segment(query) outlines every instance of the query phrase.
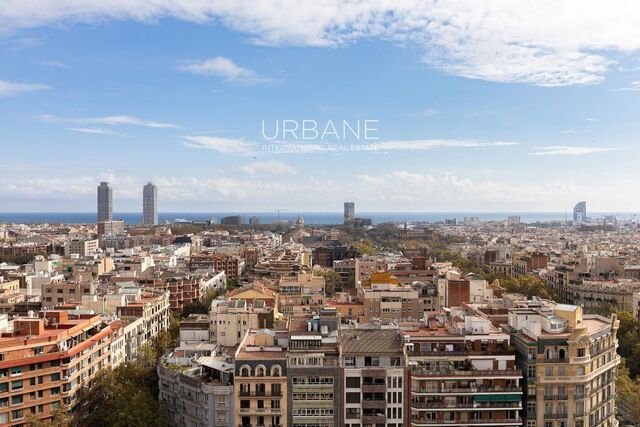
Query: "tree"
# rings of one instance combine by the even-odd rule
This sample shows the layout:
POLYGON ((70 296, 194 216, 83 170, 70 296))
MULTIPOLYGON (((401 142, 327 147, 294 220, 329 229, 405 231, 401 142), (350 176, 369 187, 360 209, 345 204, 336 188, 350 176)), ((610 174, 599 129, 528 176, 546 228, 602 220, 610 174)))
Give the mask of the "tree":
POLYGON ((377 251, 375 247, 370 243, 363 241, 359 242, 354 242, 353 246, 359 254, 373 255, 373 254, 377 253, 377 251))
POLYGON ((325 292, 328 297, 334 294, 337 288, 341 288, 341 277, 336 271, 332 269, 327 268, 321 270, 318 274, 325 279, 325 292))
POLYGON ((239 287, 238 281, 235 279, 228 278, 227 280, 226 291, 228 292, 233 290, 239 287))
POLYGON ((72 424, 73 418, 71 414, 63 407, 59 407, 52 412, 52 416, 49 420, 45 421, 38 418, 36 414, 30 414, 27 418, 26 426, 31 427, 70 427, 72 424))
POLYGON ((535 296, 546 299, 558 300, 557 295, 547 285, 542 279, 532 275, 525 275, 518 278, 512 278, 501 275, 493 275, 488 277, 489 282, 495 279, 498 279, 502 287, 506 289, 509 292, 522 294, 530 298, 535 296))
POLYGON ((616 389, 616 404, 619 416, 627 423, 634 425, 640 425, 640 379, 631 379, 629 370, 624 362, 617 368, 616 389))

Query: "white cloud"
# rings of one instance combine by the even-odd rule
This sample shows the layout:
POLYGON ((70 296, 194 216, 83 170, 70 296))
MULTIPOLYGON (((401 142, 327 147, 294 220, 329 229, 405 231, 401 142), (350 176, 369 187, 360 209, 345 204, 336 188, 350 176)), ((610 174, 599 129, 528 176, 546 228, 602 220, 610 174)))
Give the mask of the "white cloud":
POLYGON ((0 80, 0 97, 5 96, 14 96, 28 93, 50 89, 50 86, 44 84, 34 83, 27 83, 13 82, 4 80, 0 80))
POLYGON ((640 91, 640 80, 635 80, 637 81, 632 81, 628 86, 621 88, 618 90, 625 91, 640 91))
POLYGON ((179 126, 174 124, 141 119, 137 117, 124 115, 118 115, 89 118, 75 118, 61 117, 47 114, 39 115, 40 120, 49 123, 63 123, 86 124, 94 124, 112 126, 136 126, 152 128, 178 128, 179 126))
POLYGON ((253 71, 239 66, 230 59, 220 56, 208 59, 203 61, 187 63, 178 67, 179 70, 195 74, 201 75, 222 77, 229 82, 250 85, 271 83, 271 79, 259 76, 253 71))
POLYGON ((613 147, 597 147, 575 146, 549 146, 547 147, 542 147, 536 148, 536 151, 530 153, 531 155, 538 156, 576 156, 597 153, 614 151, 619 150, 619 148, 613 147))
POLYGON ((263 174, 286 175, 290 175, 297 174, 298 171, 292 166, 282 162, 274 160, 271 161, 257 162, 240 167, 240 171, 246 174, 250 175, 263 174))
MULTIPOLYGON (((121 176, 115 173, 108 175, 114 189, 114 201, 119 212, 138 211, 142 186, 150 179, 158 186, 161 211, 168 212, 193 211, 197 212, 210 211, 267 210, 284 207, 290 210, 315 211, 336 211, 341 209, 343 201, 354 199, 362 211, 365 206, 373 211, 408 211, 415 212, 444 211, 456 212, 481 211, 542 211, 559 212, 573 200, 589 199, 602 210, 633 211, 640 209, 640 201, 634 196, 637 192, 638 173, 634 171, 616 172, 612 175, 592 174, 577 177, 573 174, 541 177, 542 181, 533 182, 527 177, 505 178, 495 174, 477 176, 423 169, 419 170, 394 170, 335 177, 320 175, 305 171, 304 179, 297 175, 264 175, 258 179, 250 176, 242 177, 237 174, 206 176, 175 175, 146 177, 121 176), (617 183, 616 191, 610 191, 613 180, 617 183)), ((61 176, 21 177, 14 174, 0 175, 0 198, 8 211, 17 206, 29 206, 40 211, 58 205, 62 211, 87 211, 95 208, 95 187, 106 175, 96 174, 69 176, 61 176)))
POLYGON ((43 66, 51 67, 52 68, 67 69, 71 68, 69 65, 58 60, 45 60, 41 61, 36 62, 43 66))
POLYGON ((495 2, 472 0, 445 2, 434 0, 355 0, 351 1, 277 0, 194 1, 188 0, 123 0, 112 2, 22 0, 18 2, 0 3, 0 27, 9 30, 65 22, 92 22, 102 19, 134 20, 142 22, 154 22, 166 16, 197 23, 219 21, 231 29, 249 34, 255 43, 274 45, 315 46, 337 46, 367 38, 378 38, 402 44, 421 47, 426 53, 423 60, 430 65, 457 75, 500 82, 517 82, 545 86, 599 83, 613 63, 608 57, 610 53, 634 54, 640 49, 640 8, 633 2, 617 1, 606 3, 593 1, 569 0, 561 2, 520 0, 495 2))
POLYGON ((514 146, 519 144, 518 142, 504 141, 489 142, 472 140, 442 139, 430 139, 428 140, 385 141, 380 143, 372 142, 380 151, 403 151, 422 150, 445 149, 483 148, 502 147, 514 146))
POLYGON ((398 140, 383 141, 371 140, 348 144, 340 144, 335 141, 311 140, 301 141, 297 140, 272 142, 266 144, 238 139, 234 139, 203 136, 184 136, 183 146, 194 148, 203 148, 210 149, 224 153, 243 154, 307 154, 330 153, 343 153, 351 151, 352 146, 358 147, 359 152, 417 151, 424 151, 440 149, 481 149, 516 146, 519 142, 505 141, 483 141, 459 139, 398 140), (335 147, 344 146, 344 150, 335 147))
POLYGON ((579 130, 567 129, 560 132, 563 134, 582 134, 587 132, 583 130, 579 130))
POLYGON ((250 144, 242 140, 216 137, 202 136, 184 136, 183 145, 190 148, 209 149, 226 154, 235 154, 246 153, 251 150, 250 144))
POLYGON ((109 129, 99 128, 69 128, 67 129, 75 132, 92 134, 103 135, 124 136, 124 135, 113 131, 109 129))
POLYGON ((411 114, 412 117, 419 118, 436 119, 441 117, 443 115, 442 114, 439 110, 435 109, 429 108, 420 112, 411 114))

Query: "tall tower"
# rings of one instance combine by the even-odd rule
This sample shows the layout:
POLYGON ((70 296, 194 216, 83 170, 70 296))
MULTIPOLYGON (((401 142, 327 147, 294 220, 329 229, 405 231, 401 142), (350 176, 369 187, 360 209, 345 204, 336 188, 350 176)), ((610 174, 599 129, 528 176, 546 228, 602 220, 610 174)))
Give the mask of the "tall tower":
POLYGON ((144 186, 143 191, 143 225, 153 226, 158 224, 157 196, 157 187, 150 182, 144 186))
POLYGON ((347 225, 353 225, 353 224, 355 220, 355 206, 354 202, 345 202, 344 205, 344 224, 347 225))
POLYGON ((574 206, 573 213, 573 219, 574 223, 578 224, 579 223, 583 223, 587 218, 586 201, 582 201, 578 203, 574 206))
POLYGON ((112 189, 108 182, 101 182, 97 189, 97 222, 112 221, 113 214, 112 195, 112 189))

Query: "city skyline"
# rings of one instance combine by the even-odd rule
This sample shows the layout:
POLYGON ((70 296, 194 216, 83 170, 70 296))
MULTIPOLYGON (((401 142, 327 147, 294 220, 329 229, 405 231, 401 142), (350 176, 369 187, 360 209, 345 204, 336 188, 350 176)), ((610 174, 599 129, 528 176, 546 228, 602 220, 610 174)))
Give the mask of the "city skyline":
MULTIPOLYGON (((505 11, 486 4, 444 10, 436 3, 397 6, 392 10, 375 3, 356 3, 355 10, 341 10, 335 2, 319 5, 287 5, 288 19, 281 22, 271 6, 255 11, 242 1, 235 10, 216 3, 206 6, 177 2, 183 8, 159 2, 143 7, 135 0, 99 7, 85 3, 74 13, 53 4, 35 8, 33 0, 0 9, 0 50, 4 55, 0 78, 0 136, 4 152, 0 165, 1 212, 92 211, 95 182, 108 181, 120 190, 114 209, 129 212, 139 210, 139 190, 149 179, 157 185, 166 211, 250 211, 286 208, 303 211, 331 211, 353 198, 364 211, 570 211, 575 201, 590 199, 590 211, 640 212, 640 199, 634 196, 640 175, 633 162, 640 154, 635 139, 640 127, 633 111, 640 107, 638 53, 636 9, 616 8, 604 13, 595 6, 584 6, 580 19, 574 19, 574 9, 561 7, 551 15, 542 8, 530 17, 521 14, 516 6, 505 11), (265 151, 266 138, 285 120, 315 122, 321 130, 328 124, 375 122, 375 149, 367 151, 312 150, 303 152, 265 151), (590 29, 613 22, 618 31, 604 32, 600 40, 592 38, 590 29), (534 16, 549 15, 549 25, 537 25, 534 16), (475 21, 475 13, 490 19, 475 21), (522 31, 508 23, 521 22, 522 31)), ((353 138, 342 141, 330 136, 320 143, 341 146, 365 143, 353 138)), ((298 132, 292 142, 297 148, 307 144, 298 132)))

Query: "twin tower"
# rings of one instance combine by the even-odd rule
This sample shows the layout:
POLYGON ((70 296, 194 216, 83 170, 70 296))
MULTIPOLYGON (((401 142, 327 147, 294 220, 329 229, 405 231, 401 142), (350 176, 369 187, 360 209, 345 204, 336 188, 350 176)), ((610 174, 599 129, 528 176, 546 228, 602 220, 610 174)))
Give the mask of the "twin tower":
MULTIPOLYGON (((113 221, 113 193, 112 188, 108 182, 101 182, 97 189, 97 222, 113 221)), ((158 221, 157 196, 157 187, 153 184, 149 182, 143 188, 143 207, 142 224, 150 226, 157 225, 158 221)))

